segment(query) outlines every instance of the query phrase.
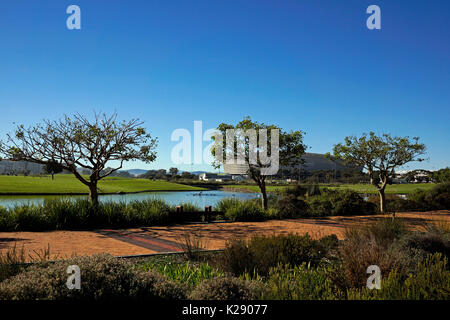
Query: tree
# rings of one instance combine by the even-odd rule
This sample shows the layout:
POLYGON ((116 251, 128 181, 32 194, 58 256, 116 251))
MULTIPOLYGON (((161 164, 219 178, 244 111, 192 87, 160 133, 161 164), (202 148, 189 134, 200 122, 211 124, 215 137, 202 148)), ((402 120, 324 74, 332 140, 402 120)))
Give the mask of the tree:
MULTIPOLYGON (((237 156, 243 156, 246 169, 245 173, 258 185, 262 198, 262 207, 267 210, 268 202, 266 187, 266 179, 270 170, 267 169, 274 166, 278 167, 293 166, 303 163, 302 157, 305 151, 306 147, 303 142, 303 131, 296 131, 284 132, 278 126, 265 124, 252 121, 250 117, 246 117, 234 126, 230 124, 222 123, 217 127, 217 131, 222 139, 217 136, 213 136, 214 143, 211 151, 215 159, 213 165, 216 169, 226 164, 226 158, 230 157, 234 159, 237 156), (272 163, 272 157, 276 151, 273 145, 270 144, 275 141, 278 145, 278 163, 272 163), (234 130, 234 140, 232 143, 222 138, 227 136, 227 130, 234 130), (251 131, 259 133, 258 144, 252 142, 251 131), (275 138, 278 133, 278 141, 272 140, 272 132, 275 138), (255 159, 257 152, 259 156, 255 159), (265 131, 267 134, 260 134, 265 131), (262 158, 264 154, 268 156, 262 158)), ((270 172, 270 175, 276 175, 278 171, 276 172, 270 172)))
POLYGON ((196 179, 196 175, 193 174, 189 172, 185 171, 184 170, 181 174, 181 178, 184 179, 189 180, 196 179))
POLYGON ((80 114, 76 114, 71 117, 66 115, 61 119, 54 121, 46 120, 32 127, 26 128, 22 125, 17 126, 14 134, 7 134, 7 142, 0 142, 0 153, 14 161, 22 160, 46 165, 50 162, 56 162, 64 169, 74 174, 76 178, 89 188, 90 201, 94 204, 98 204, 98 181, 111 174, 121 169, 124 162, 132 160, 140 160, 147 163, 155 160, 156 156, 155 148, 158 140, 152 138, 142 126, 143 122, 138 119, 134 119, 127 121, 117 121, 117 112, 110 115, 96 113, 92 121, 80 114), (77 167, 90 171, 89 178, 85 178, 78 172, 77 167), (105 172, 102 172, 111 161, 116 165, 105 172))
POLYGON ((48 162, 47 162, 44 167, 44 171, 46 174, 50 174, 52 176, 52 180, 54 180, 54 174, 57 174, 62 172, 63 171, 63 167, 57 162, 53 160, 48 162))
POLYGON ((155 179, 167 180, 167 171, 164 169, 158 169, 155 175, 155 179))
POLYGON ((150 179, 154 179, 157 172, 156 170, 149 170, 143 174, 139 176, 139 178, 150 179))
POLYGON ((432 180, 438 183, 450 182, 450 168, 448 167, 445 168, 443 168, 437 171, 431 172, 430 175, 432 180))
POLYGON ((178 169, 174 167, 173 167, 169 169, 170 175, 171 173, 172 178, 175 177, 178 173, 178 169))
POLYGON ((408 163, 414 161, 423 161, 424 159, 420 157, 425 154, 426 146, 418 142, 419 138, 414 136, 411 140, 408 136, 404 137, 393 137, 389 134, 385 134, 378 136, 371 132, 368 135, 364 134, 358 138, 354 136, 349 136, 345 138, 345 142, 334 145, 333 152, 333 158, 343 160, 350 164, 360 166, 367 170, 370 179, 370 183, 377 188, 380 198, 380 211, 385 212, 385 188, 389 181, 395 174, 395 169, 408 163))

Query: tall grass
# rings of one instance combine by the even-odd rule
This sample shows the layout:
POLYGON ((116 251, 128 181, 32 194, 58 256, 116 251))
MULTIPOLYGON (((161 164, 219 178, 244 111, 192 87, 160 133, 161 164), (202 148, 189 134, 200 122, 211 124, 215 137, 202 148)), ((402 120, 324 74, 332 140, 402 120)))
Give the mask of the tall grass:
POLYGON ((24 270, 24 265, 28 262, 41 262, 50 260, 50 245, 46 248, 42 249, 38 251, 35 250, 31 253, 27 254, 25 249, 23 245, 18 249, 16 242, 14 245, 4 252, 0 252, 0 282, 17 274, 24 270))
POLYGON ((226 219, 234 221, 260 221, 269 218, 265 211, 261 208, 261 204, 256 201, 250 200, 245 201, 243 200, 230 199, 225 202, 218 205, 224 213, 226 219))
MULTIPOLYGON (((88 200, 82 199, 72 199, 64 198, 56 200, 47 200, 40 204, 30 204, 18 205, 12 208, 4 208, 0 207, 0 231, 34 231, 57 230, 83 230, 108 227, 113 228, 119 228, 154 225, 166 225, 172 223, 183 221, 184 217, 179 215, 174 214, 177 209, 160 199, 151 199, 142 201, 122 202, 102 202, 95 208, 88 200)), ((193 211, 199 209, 194 205, 189 205, 193 211)), ((199 215, 198 220, 201 220, 199 215)))
POLYGON ((178 242, 179 246, 185 253, 189 259, 193 260, 197 260, 200 256, 201 252, 207 248, 207 239, 202 236, 200 232, 188 231, 184 231, 178 238, 178 242))

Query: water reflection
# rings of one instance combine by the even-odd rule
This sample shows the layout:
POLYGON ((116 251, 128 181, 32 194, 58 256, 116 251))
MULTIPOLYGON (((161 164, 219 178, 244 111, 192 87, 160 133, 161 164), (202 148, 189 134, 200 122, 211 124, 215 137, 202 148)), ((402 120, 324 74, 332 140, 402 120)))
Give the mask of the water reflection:
MULTIPOLYGON (((206 191, 200 191, 160 192, 138 193, 130 194, 99 195, 99 200, 103 202, 107 201, 116 202, 122 202, 139 201, 156 198, 162 199, 172 205, 178 205, 187 202, 193 203, 202 208, 205 206, 214 206, 222 199, 232 197, 240 199, 250 199, 259 197, 259 194, 255 193, 244 193, 216 190, 210 190, 206 191)), ((86 199, 88 196, 57 196, 53 195, 49 196, 0 196, 0 206, 7 207, 12 207, 23 204, 36 204, 43 203, 45 199, 59 199, 63 198, 76 199, 86 199)))

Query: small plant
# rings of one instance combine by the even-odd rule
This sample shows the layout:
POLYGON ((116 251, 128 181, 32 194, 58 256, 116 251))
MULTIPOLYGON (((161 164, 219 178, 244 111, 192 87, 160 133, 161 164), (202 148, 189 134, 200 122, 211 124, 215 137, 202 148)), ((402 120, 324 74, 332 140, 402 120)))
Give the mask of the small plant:
POLYGON ((14 245, 8 249, 5 253, 0 253, 0 282, 24 270, 25 265, 30 262, 33 263, 44 262, 50 260, 50 246, 49 243, 47 248, 39 250, 38 251, 34 250, 32 254, 30 253, 26 254, 26 250, 23 244, 22 247, 18 248, 15 242, 14 245))
POLYGON ((200 252, 207 248, 207 239, 202 236, 200 232, 192 231, 184 231, 179 237, 177 242, 179 246, 185 253, 188 259, 198 260, 200 256, 200 252))

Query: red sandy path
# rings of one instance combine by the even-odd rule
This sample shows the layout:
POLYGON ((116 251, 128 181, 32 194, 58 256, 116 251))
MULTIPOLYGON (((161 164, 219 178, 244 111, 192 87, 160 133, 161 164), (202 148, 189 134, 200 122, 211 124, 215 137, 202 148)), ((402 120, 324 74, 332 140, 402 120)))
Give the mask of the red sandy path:
MULTIPOLYGON (((194 232, 200 234, 204 240, 207 248, 212 249, 223 248, 227 240, 236 237, 249 237, 256 234, 279 234, 296 233, 303 234, 307 232, 312 236, 317 238, 335 233, 341 240, 344 235, 345 228, 378 220, 381 216, 360 216, 344 217, 338 216, 319 219, 305 219, 273 220, 261 222, 247 222, 225 223, 194 224, 158 227, 147 227, 124 230, 115 230, 123 238, 117 237, 113 238, 105 234, 106 230, 96 231, 62 231, 40 232, 0 232, 0 253, 3 253, 16 244, 18 248, 24 247, 27 252, 34 256, 36 252, 40 253, 49 246, 52 258, 64 258, 76 255, 89 255, 106 252, 116 256, 123 255, 148 254, 159 252, 176 251, 176 243, 181 241, 184 234, 194 232)), ((450 210, 419 213, 399 213, 398 216, 406 219, 411 228, 421 228, 425 222, 441 222, 450 223, 450 210)))

